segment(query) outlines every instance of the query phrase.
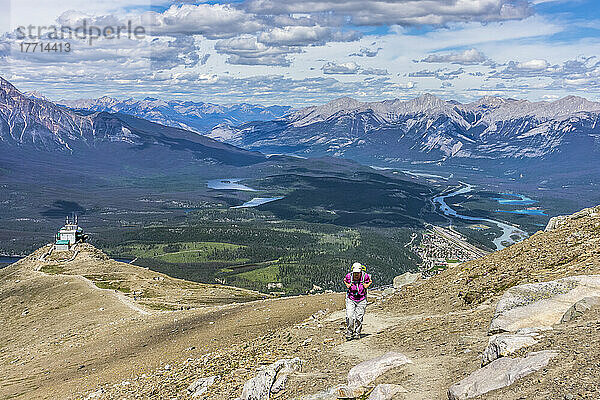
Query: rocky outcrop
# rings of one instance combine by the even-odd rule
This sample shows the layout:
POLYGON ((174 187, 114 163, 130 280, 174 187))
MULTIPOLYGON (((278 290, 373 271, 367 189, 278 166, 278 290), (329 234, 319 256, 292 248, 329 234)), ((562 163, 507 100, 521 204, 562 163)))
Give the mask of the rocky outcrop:
POLYGON ((498 304, 489 329, 490 333, 514 332, 519 329, 543 326, 551 326, 560 322, 564 314, 577 302, 587 297, 594 296, 600 296, 600 275, 586 275, 564 278, 553 281, 521 285, 510 288, 504 294, 498 304))
POLYGON ((566 323, 571 321, 579 317, 592 308, 596 306, 600 303, 600 297, 596 296, 590 296, 582 299, 577 302, 567 310, 561 319, 560 323, 566 323))
POLYGON ((413 362, 407 357, 401 353, 393 352, 389 352, 381 356, 362 362, 351 369, 348 374, 348 387, 352 389, 368 386, 376 379, 390 369, 398 367, 413 362))
POLYGON ((407 272, 403 274, 398 276, 396 276, 393 280, 393 287, 397 290, 409 284, 411 284, 418 280, 421 276, 421 274, 419 273, 415 273, 407 272))
POLYGON ((492 336, 489 340, 488 345, 482 355, 482 366, 484 366, 499 358, 511 355, 516 351, 520 349, 537 343, 537 340, 535 339, 533 334, 500 334, 492 336))
POLYGON ((577 219, 585 217, 595 217, 600 216, 600 207, 595 207, 593 208, 587 208, 575 213, 571 215, 556 216, 551 218, 546 226, 545 231, 550 231, 558 228, 563 225, 568 221, 577 219))
POLYGON ((298 358, 292 359, 283 359, 261 369, 255 377, 246 382, 239 400, 269 400, 271 394, 280 392, 285 389, 285 384, 290 373, 300 371, 302 366, 302 361, 298 358))
POLYGON ((540 351, 542 352, 529 353, 525 358, 513 358, 505 357, 497 359, 486 366, 474 372, 466 378, 450 387, 448 394, 449 400, 464 400, 474 398, 494 390, 509 386, 519 379, 528 375, 546 366, 552 358, 556 356, 558 352, 550 351, 540 351))

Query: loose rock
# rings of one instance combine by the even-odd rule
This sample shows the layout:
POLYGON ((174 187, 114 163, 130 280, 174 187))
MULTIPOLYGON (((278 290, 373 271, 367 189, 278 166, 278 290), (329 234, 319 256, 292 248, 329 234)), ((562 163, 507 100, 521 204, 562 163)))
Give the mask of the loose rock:
POLYGON ((278 392, 283 390, 288 375, 293 372, 301 370, 302 362, 298 357, 293 359, 283 359, 261 369, 257 375, 246 382, 240 397, 241 400, 269 400, 270 395, 274 387, 278 392))
POLYGON ((586 297, 581 300, 577 302, 567 310, 561 319, 560 323, 566 323, 571 321, 579 317, 592 308, 600 303, 600 297, 596 296, 589 296, 591 297, 586 297))
POLYGON ((551 326, 560 322, 563 316, 572 305, 588 296, 600 296, 600 275, 587 275, 570 277, 548 282, 535 283, 516 286, 507 290, 502 297, 497 306, 495 314, 489 329, 490 333, 513 332, 521 328, 541 326, 551 326))
POLYGON ((492 336, 489 340, 488 345, 482 355, 482 367, 499 358, 511 355, 516 351, 520 349, 538 343, 530 333, 529 335, 523 334, 500 334, 492 336))
POLYGON ((415 273, 407 272, 403 274, 398 276, 396 276, 393 280, 393 285, 394 289, 399 289, 404 286, 413 283, 421 277, 421 273, 415 273))
POLYGON ((403 393, 407 393, 407 391, 401 386, 393 384, 378 384, 369 396, 367 400, 389 400, 393 398, 396 394, 403 393))
POLYGON ((361 363, 351 369, 348 374, 348 387, 352 389, 367 386, 380 376, 390 369, 404 365, 413 362, 407 357, 401 353, 393 352, 389 352, 381 356, 361 363))
POLYGON ((208 391, 209 387, 213 385, 218 377, 216 376, 212 376, 210 377, 206 377, 200 378, 194 382, 189 386, 187 390, 189 395, 193 398, 198 397, 202 395, 208 391))
POLYGON ((477 397, 493 390, 499 389, 510 385, 519 379, 532 373, 546 366, 551 358, 555 357, 559 353, 552 351, 542 351, 528 354, 525 358, 513 358, 505 357, 497 359, 486 366, 474 372, 466 378, 450 387, 448 394, 449 400, 464 400, 477 397))

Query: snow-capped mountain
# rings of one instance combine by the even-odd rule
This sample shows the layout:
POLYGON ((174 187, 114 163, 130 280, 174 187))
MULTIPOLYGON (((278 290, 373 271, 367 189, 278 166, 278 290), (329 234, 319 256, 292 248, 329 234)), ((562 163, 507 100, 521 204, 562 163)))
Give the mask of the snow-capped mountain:
MULTIPOLYGON (((34 154, 50 153, 75 156, 91 156, 109 159, 118 155, 131 162, 142 156, 157 163, 161 159, 168 160, 172 163, 188 158, 210 163, 220 162, 238 165, 243 165, 264 160, 264 156, 258 153, 246 151, 186 130, 164 126, 135 117, 122 114, 112 114, 105 112, 94 112, 80 113, 35 96, 27 97, 6 80, 0 77, 0 151, 5 153, 28 152, 29 155, 34 154)), ((115 166, 121 160, 115 160, 115 166)))
POLYGON ((215 126, 221 124, 237 125, 253 121, 262 121, 276 119, 288 113, 292 108, 285 106, 264 106, 244 103, 240 104, 220 105, 209 103, 175 100, 165 101, 148 97, 142 100, 129 99, 121 100, 105 96, 97 99, 61 100, 57 102, 69 108, 96 112, 102 111, 132 115, 165 125, 176 127, 202 133, 207 133, 215 126))
POLYGON ((237 127, 220 125, 207 136, 249 149, 270 153, 292 153, 298 155, 330 155, 348 157, 365 162, 418 162, 457 159, 534 159, 556 155, 581 156, 598 155, 600 144, 600 104, 579 97, 571 96, 552 102, 535 102, 494 97, 485 97, 473 103, 463 104, 453 101, 445 101, 429 94, 408 101, 394 100, 366 103, 345 97, 322 105, 303 108, 274 121, 248 123, 237 127))

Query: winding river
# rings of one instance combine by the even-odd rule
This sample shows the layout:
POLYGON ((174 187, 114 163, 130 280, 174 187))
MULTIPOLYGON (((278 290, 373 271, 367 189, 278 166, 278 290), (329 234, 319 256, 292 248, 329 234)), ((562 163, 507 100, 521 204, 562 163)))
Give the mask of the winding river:
POLYGON ((473 185, 468 184, 461 182, 464 186, 459 189, 448 194, 436 197, 433 199, 434 203, 438 204, 441 210, 445 215, 465 220, 472 221, 485 222, 497 225, 502 231, 502 235, 494 239, 493 242, 497 250, 500 250, 506 247, 505 244, 511 245, 530 236, 520 229, 506 223, 486 218, 468 216, 459 214, 446 203, 446 199, 452 197, 468 193, 473 191, 473 185), (511 236, 518 236, 519 239, 515 241, 511 236))

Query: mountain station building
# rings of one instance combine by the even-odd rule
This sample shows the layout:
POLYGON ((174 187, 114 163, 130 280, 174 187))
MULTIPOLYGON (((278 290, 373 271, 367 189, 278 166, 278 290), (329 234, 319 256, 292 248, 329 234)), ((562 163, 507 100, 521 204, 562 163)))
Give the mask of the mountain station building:
POLYGON ((64 226, 58 232, 55 237, 54 250, 59 251, 68 251, 71 247, 77 243, 84 242, 87 238, 82 228, 78 226, 78 219, 76 215, 73 219, 66 218, 66 222, 64 226))

